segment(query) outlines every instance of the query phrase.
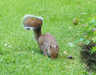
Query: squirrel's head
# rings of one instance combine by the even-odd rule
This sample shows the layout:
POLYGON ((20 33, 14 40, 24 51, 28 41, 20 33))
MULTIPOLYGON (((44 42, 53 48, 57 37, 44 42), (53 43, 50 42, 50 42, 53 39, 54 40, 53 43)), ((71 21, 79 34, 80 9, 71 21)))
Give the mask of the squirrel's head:
POLYGON ((59 47, 57 45, 53 45, 51 44, 48 48, 48 53, 47 53, 49 57, 53 58, 53 59, 58 57, 58 55, 59 47))
POLYGON ((23 22, 24 26, 24 28, 28 30, 33 29, 35 29, 42 26, 43 20, 43 18, 41 17, 30 15, 25 15, 24 18, 23 22))

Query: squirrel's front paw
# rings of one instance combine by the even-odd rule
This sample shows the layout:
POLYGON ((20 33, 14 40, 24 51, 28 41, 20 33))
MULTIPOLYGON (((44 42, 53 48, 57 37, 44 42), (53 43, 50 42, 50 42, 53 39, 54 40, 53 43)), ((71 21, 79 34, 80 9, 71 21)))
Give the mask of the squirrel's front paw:
POLYGON ((47 53, 44 52, 44 54, 43 52, 44 56, 47 56, 47 53))

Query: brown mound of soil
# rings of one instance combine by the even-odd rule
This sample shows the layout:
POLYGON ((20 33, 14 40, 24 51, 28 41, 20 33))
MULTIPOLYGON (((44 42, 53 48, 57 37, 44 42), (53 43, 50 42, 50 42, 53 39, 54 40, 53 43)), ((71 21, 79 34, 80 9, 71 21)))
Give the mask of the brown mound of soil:
POLYGON ((96 71, 96 52, 92 54, 91 55, 90 49, 91 51, 92 47, 96 46, 96 43, 91 43, 93 42, 89 43, 88 45, 84 45, 83 44, 82 49, 80 53, 81 54, 81 58, 83 61, 83 63, 84 61, 87 66, 87 69, 92 71, 96 71))

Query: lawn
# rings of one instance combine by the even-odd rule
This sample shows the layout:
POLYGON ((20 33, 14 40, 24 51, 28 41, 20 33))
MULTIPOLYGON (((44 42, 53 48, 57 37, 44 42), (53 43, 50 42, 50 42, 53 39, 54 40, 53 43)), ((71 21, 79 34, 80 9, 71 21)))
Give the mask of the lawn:
MULTIPOLYGON (((0 0, 0 75, 89 75, 85 69, 86 65, 81 61, 80 56, 80 52, 81 48, 78 45, 80 38, 81 38, 84 36, 82 35, 83 31, 83 25, 87 23, 89 18, 95 16, 96 16, 96 0, 0 0), (44 19, 42 30, 43 33, 50 32, 56 39, 59 45, 60 49, 59 53, 59 57, 57 59, 53 60, 40 54, 40 51, 36 41, 35 40, 33 31, 30 31, 24 30, 24 28, 22 24, 22 19, 25 14, 31 14, 39 16, 42 16, 44 19), (72 22, 72 20, 76 17, 77 17, 80 19, 80 23, 78 25, 74 25, 72 22), (70 55, 71 55, 75 58, 71 60, 66 57, 70 55), (66 51, 67 53, 67 54, 65 53, 66 51)), ((96 75, 95 73, 92 73, 92 75, 96 75)))

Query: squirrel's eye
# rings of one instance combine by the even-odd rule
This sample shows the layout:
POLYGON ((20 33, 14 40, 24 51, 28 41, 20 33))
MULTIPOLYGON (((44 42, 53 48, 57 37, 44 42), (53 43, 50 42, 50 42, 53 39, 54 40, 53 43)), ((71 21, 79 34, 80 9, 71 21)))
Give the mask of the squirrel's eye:
POLYGON ((50 44, 50 48, 52 48, 52 46, 50 44))

